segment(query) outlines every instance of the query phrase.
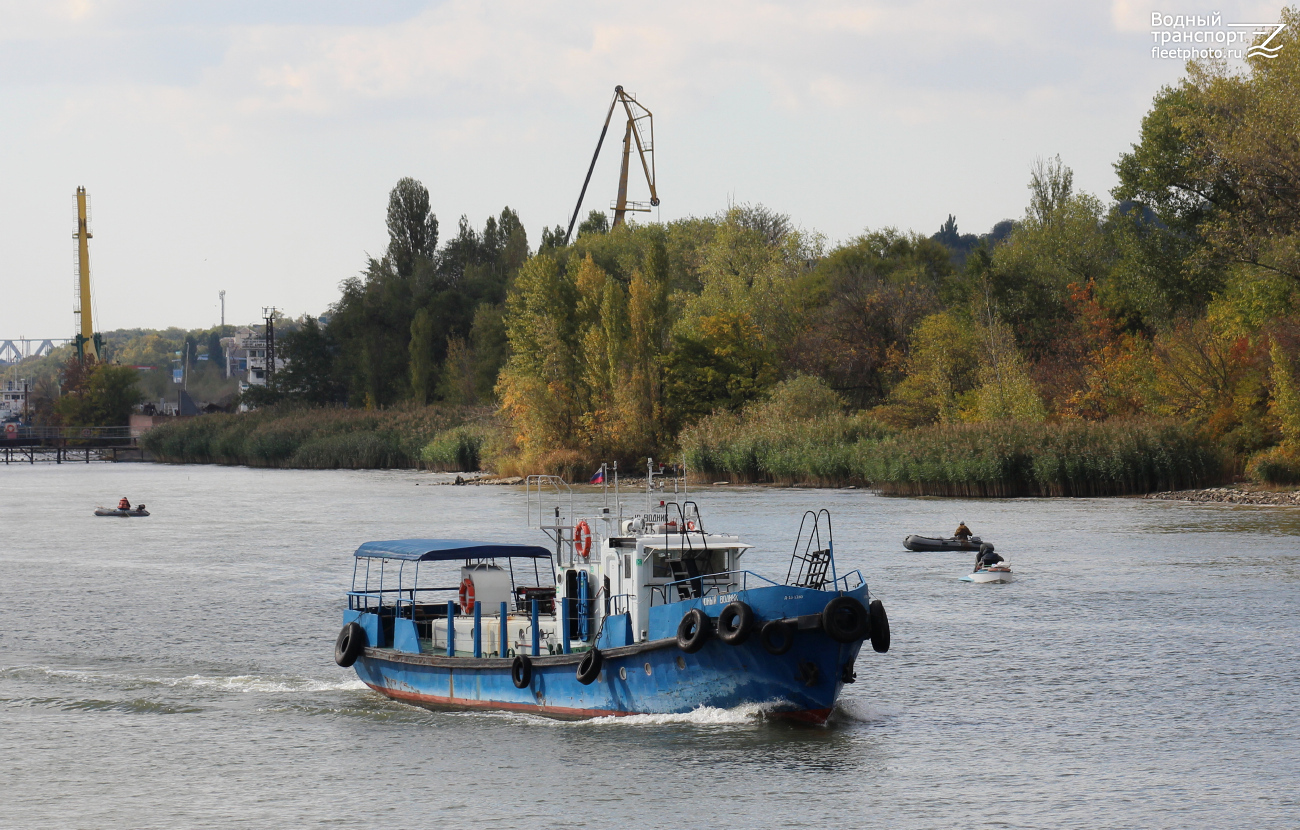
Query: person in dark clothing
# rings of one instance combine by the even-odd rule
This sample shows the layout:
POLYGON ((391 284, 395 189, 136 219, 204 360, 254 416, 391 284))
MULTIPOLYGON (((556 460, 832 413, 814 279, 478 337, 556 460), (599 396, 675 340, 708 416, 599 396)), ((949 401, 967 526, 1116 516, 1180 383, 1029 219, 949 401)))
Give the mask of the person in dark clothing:
POLYGON ((993 544, 987 543, 982 543, 977 554, 974 571, 978 571, 982 568, 987 568, 1004 561, 1003 557, 995 552, 993 544))
POLYGON ((954 538, 965 541, 971 538, 973 534, 962 520, 954 533, 954 538))

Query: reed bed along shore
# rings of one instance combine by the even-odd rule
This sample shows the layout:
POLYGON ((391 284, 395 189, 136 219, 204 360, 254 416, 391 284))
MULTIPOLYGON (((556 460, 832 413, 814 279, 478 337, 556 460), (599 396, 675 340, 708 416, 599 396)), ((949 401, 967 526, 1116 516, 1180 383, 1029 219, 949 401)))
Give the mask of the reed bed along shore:
MULTIPOLYGON (((1205 487, 1224 482, 1228 471, 1222 454, 1186 426, 1166 421, 1065 422, 1052 424, 996 423, 930 427, 904 431, 885 426, 864 413, 782 418, 770 407, 753 417, 718 413, 681 433, 681 458, 695 480, 835 486, 861 485, 889 495, 976 497, 1053 496, 1114 496, 1205 487)), ((160 425, 140 439, 143 446, 157 461, 319 469, 421 469, 470 472, 508 460, 504 430, 487 408, 428 406, 375 411, 276 407, 235 415, 216 414, 160 425)))
POLYGON ((477 449, 472 459, 455 457, 467 425, 490 417, 490 410, 474 407, 404 407, 385 410, 360 410, 279 406, 238 414, 214 414, 160 425, 141 437, 141 445, 158 461, 173 463, 208 463, 270 467, 325 469, 366 469, 403 468, 456 469, 455 462, 469 459, 475 466, 461 469, 477 469, 477 449), (430 445, 451 446, 450 466, 443 465, 446 454, 425 454, 430 445))
POLYGON ((1223 481, 1226 466, 1220 453, 1183 426, 1165 421, 1071 422, 1052 424, 996 423, 933 427, 895 432, 857 416, 834 417, 783 423, 714 420, 683 434, 683 457, 697 478, 748 482, 805 483, 831 486, 860 485, 889 495, 975 497, 1057 496, 1111 496, 1208 486, 1223 481))

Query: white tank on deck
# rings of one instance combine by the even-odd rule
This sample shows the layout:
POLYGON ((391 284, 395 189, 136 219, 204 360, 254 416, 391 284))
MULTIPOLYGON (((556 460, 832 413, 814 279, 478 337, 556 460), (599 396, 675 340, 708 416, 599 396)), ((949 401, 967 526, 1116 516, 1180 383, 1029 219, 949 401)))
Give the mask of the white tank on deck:
POLYGON ((480 613, 485 616, 499 614, 500 602, 506 602, 508 612, 513 610, 511 599, 511 581, 509 572, 502 568, 494 565, 479 564, 461 568, 462 583, 467 579, 474 585, 474 598, 476 603, 482 603, 483 607, 480 613))

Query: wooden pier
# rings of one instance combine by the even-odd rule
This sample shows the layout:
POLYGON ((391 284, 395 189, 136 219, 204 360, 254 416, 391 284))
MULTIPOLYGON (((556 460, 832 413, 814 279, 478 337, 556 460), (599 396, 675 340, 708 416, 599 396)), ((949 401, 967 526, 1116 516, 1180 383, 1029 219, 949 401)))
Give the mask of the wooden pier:
POLYGON ((7 424, 0 434, 0 457, 6 465, 14 463, 89 463, 93 461, 144 461, 145 454, 128 427, 32 427, 7 424))
POLYGON ((145 461, 143 448, 132 445, 85 447, 58 447, 4 446, 2 456, 4 464, 48 462, 59 463, 89 463, 93 461, 145 461))

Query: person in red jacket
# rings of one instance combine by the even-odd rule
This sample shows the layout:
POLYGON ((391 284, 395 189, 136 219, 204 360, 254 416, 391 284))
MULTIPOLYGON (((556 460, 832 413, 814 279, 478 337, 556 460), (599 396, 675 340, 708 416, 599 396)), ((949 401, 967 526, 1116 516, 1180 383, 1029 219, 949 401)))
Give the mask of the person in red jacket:
POLYGON ((118 509, 123 510, 130 510, 131 506, 129 501, 126 497, 122 497, 119 502, 118 509))

